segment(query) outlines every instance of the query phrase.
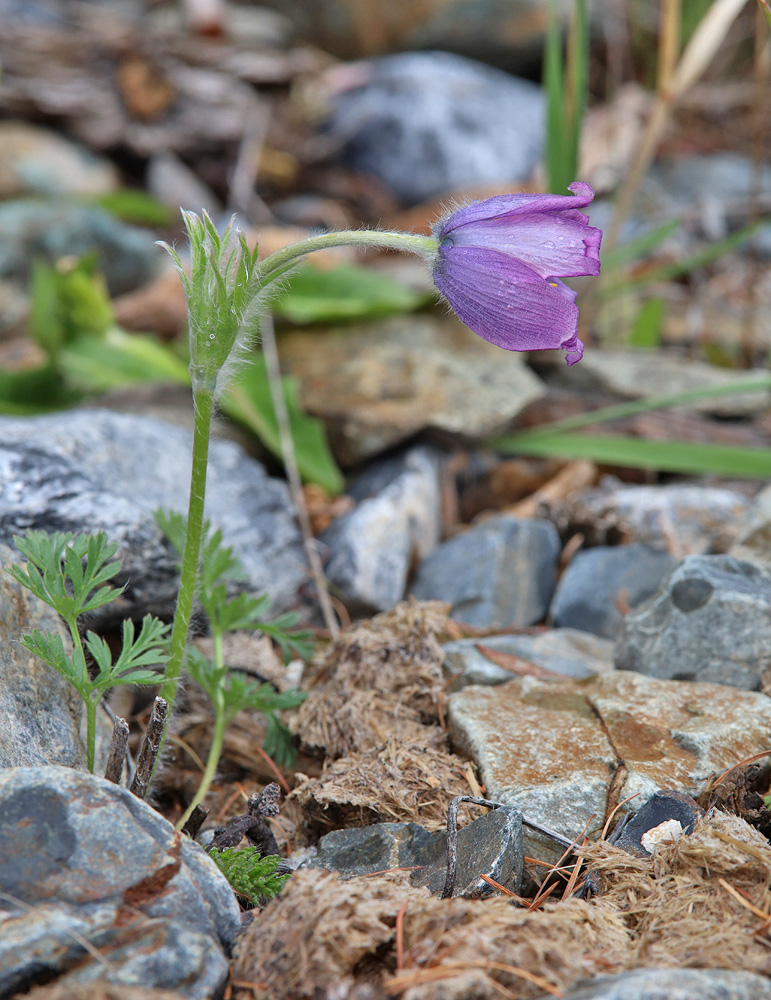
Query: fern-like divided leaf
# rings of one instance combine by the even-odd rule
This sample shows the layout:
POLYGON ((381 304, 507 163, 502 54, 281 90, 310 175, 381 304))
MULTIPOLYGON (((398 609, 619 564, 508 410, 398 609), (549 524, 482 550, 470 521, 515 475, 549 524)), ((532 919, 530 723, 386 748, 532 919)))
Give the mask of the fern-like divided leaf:
POLYGON ((260 856, 258 848, 252 846, 243 848, 210 849, 209 854, 228 881, 235 892, 255 905, 259 905, 263 901, 278 896, 291 873, 277 874, 276 869, 282 859, 276 855, 260 856))

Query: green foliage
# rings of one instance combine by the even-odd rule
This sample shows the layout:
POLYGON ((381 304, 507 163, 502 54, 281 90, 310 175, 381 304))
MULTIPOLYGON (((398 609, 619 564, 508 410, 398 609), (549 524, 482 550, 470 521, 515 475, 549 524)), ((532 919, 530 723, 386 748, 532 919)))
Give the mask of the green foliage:
POLYGON ((113 322, 113 311, 103 278, 96 269, 96 254, 88 254, 72 265, 53 267, 44 261, 35 261, 30 276, 30 308, 29 331, 34 340, 54 359, 61 348, 83 334, 98 337, 103 336, 113 322))
POLYGON ((276 868, 282 859, 275 855, 260 856, 258 848, 251 846, 243 848, 226 848, 222 850, 212 849, 208 852, 235 892, 248 900, 254 905, 259 905, 262 900, 271 899, 279 895, 291 873, 276 874, 276 868))
POLYGON ((587 93, 589 50, 589 36, 586 0, 575 0, 568 36, 566 60, 563 67, 562 34, 556 0, 549 0, 549 16, 544 57, 544 83, 547 97, 546 162, 548 181, 548 190, 562 194, 577 177, 581 129, 587 93))
POLYGON ((628 345, 633 347, 650 349, 659 346, 661 339, 662 326, 664 317, 664 300, 659 297, 652 297, 642 304, 628 338, 628 345))
POLYGON ((433 292, 423 293, 407 289, 387 275, 368 268, 347 264, 323 272, 313 267, 303 267, 294 272, 285 291, 271 306, 275 316, 300 324, 327 323, 373 318, 409 312, 434 300, 433 292))
POLYGON ((157 227, 164 227, 171 224, 173 213, 166 205, 142 190, 130 188, 120 188, 120 189, 88 199, 90 203, 108 212, 117 218, 125 222, 141 225, 157 227))
POLYGON ((724 386, 694 390, 676 394, 614 405, 510 435, 489 442, 491 446, 507 453, 569 458, 587 458, 599 463, 685 473, 727 475, 766 479, 771 475, 771 449, 740 448, 684 441, 652 441, 616 435, 587 435, 573 433, 584 427, 627 417, 648 411, 686 404, 690 402, 761 389, 771 390, 771 377, 724 386))
MULTIPOLYGON (((222 409, 228 417, 252 431, 275 456, 282 456, 278 424, 273 405, 265 360, 261 354, 253 353, 242 361, 232 380, 226 387, 220 402, 222 409)), ((316 483, 332 496, 341 493, 344 485, 343 477, 331 453, 323 421, 310 416, 303 410, 296 380, 285 375, 281 380, 299 472, 305 481, 316 483)))
POLYGON ((67 624, 73 643, 72 654, 66 653, 61 635, 34 630, 20 640, 23 646, 59 672, 78 692, 86 707, 88 767, 93 772, 96 707, 103 694, 112 687, 130 684, 158 684, 159 673, 145 668, 166 662, 167 626, 151 615, 144 616, 138 636, 133 621, 125 620, 122 626, 122 647, 115 662, 106 640, 89 630, 83 642, 78 625, 79 617, 116 600, 123 591, 108 584, 121 569, 121 561, 113 560, 118 546, 108 542, 105 531, 87 535, 30 531, 25 538, 14 537, 18 551, 28 560, 26 566, 14 564, 6 570, 16 581, 56 611, 67 624), (86 650, 90 655, 93 664, 90 671, 86 659, 86 650))

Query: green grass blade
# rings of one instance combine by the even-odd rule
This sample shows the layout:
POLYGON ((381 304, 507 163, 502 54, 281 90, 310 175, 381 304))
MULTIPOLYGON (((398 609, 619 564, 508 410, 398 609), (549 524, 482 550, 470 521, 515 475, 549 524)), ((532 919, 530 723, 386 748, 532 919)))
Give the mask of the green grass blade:
POLYGON ((672 219, 619 246, 603 252, 602 257, 602 263, 603 273, 607 273, 611 270, 637 261, 659 247, 666 239, 680 227, 681 219, 672 219))
POLYGON ((571 180, 578 176, 581 129, 586 102, 588 83, 589 38, 586 0, 575 0, 568 41, 565 105, 566 110, 565 170, 571 180))
POLYGON ((548 22, 544 54, 544 86, 547 98, 546 145, 546 166, 548 182, 548 190, 562 193, 575 177, 568 177, 565 168, 565 133, 563 59, 560 21, 558 16, 556 0, 549 0, 548 22))
POLYGON ((588 459, 603 464, 691 474, 709 474, 763 479, 771 477, 771 449, 755 449, 679 441, 651 441, 635 438, 607 435, 555 434, 530 440, 510 439, 510 446, 503 449, 519 454, 572 459, 588 459))

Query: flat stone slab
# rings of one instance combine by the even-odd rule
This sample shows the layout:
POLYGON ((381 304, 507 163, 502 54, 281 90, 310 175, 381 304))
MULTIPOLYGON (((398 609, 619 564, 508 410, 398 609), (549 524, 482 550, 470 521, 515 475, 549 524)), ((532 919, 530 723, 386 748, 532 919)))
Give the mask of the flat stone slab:
MULTIPOLYGON (((519 679, 494 687, 468 687, 448 697, 448 723, 453 746, 477 762, 489 799, 517 806, 527 816, 573 839, 586 827, 589 837, 600 832, 611 810, 630 795, 639 795, 626 808, 632 811, 659 789, 675 789, 696 796, 703 790, 712 775, 767 747, 771 716, 771 699, 763 695, 714 684, 654 680, 638 674, 613 672, 584 681, 519 679)), ((545 849, 543 839, 525 830, 526 854, 545 849)))
POLYGON ((192 841, 184 837, 146 803, 115 784, 65 767, 12 768, 0 772, 0 840, 4 846, 0 865, 0 889, 19 901, 19 905, 6 897, 0 901, 0 994, 9 995, 41 979, 62 976, 74 984, 107 978, 110 982, 183 990, 193 1000, 205 1000, 224 986, 229 968, 223 949, 230 951, 240 930, 240 911, 231 888, 212 860, 192 841), (91 960, 78 935, 98 948, 107 964, 91 960))
POLYGON ((753 973, 732 970, 657 968, 636 970, 618 975, 599 978, 566 994, 564 1000, 771 1000, 771 982, 766 977, 753 973))

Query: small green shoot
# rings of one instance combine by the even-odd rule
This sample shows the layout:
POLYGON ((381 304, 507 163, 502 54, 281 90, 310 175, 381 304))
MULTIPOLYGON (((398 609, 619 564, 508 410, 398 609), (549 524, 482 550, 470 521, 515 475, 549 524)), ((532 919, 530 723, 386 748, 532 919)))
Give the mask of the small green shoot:
POLYGON ((549 14, 544 57, 544 83, 547 99, 547 119, 546 164, 548 180, 548 190, 562 193, 578 176, 578 166, 582 121, 586 102, 589 53, 589 36, 586 0, 575 0, 568 34, 567 51, 563 68, 562 35, 556 0, 549 0, 549 14))
MULTIPOLYGON (((242 568, 232 548, 223 544, 221 531, 211 531, 209 524, 204 522, 198 578, 198 599, 208 618, 215 652, 212 661, 192 646, 186 650, 184 669, 203 689, 211 699, 215 716, 211 747, 199 788, 178 825, 181 830, 194 809, 207 795, 219 762, 226 727, 238 711, 249 708, 263 713, 266 724, 265 751, 279 764, 293 764, 295 753, 290 733, 279 719, 278 712, 300 705, 306 694, 296 690, 280 692, 268 683, 257 683, 241 672, 230 670, 224 661, 224 634, 234 630, 255 630, 271 637, 279 646, 287 660, 292 654, 305 659, 312 653, 311 632, 297 629, 297 615, 288 612, 272 620, 265 617, 270 603, 266 596, 257 597, 243 592, 229 597, 227 581, 243 578, 242 568)), ((180 552, 186 533, 186 519, 177 512, 157 511, 156 518, 172 545, 180 552)))
POLYGON ((94 772, 96 710, 101 697, 112 687, 129 684, 159 684, 160 675, 146 667, 165 663, 167 626, 151 615, 145 616, 138 636, 133 621, 125 620, 122 627, 122 648, 114 664, 108 643, 92 631, 87 632, 83 641, 78 625, 79 616, 115 601, 123 591, 108 584, 122 568, 119 560, 112 561, 118 546, 108 542, 106 532, 87 535, 30 531, 25 538, 14 537, 17 549, 28 561, 26 566, 12 565, 6 570, 15 580, 56 611, 65 621, 72 639, 73 651, 67 654, 61 635, 34 630, 20 640, 23 646, 65 677, 78 692, 86 707, 87 728, 86 745, 89 771, 94 772), (93 663, 90 670, 86 658, 87 651, 93 663))
POLYGON ((259 905, 263 900, 272 899, 279 895, 291 873, 277 874, 276 869, 282 859, 276 855, 260 856, 258 849, 253 846, 241 848, 210 849, 209 855, 229 882, 235 893, 243 897, 255 906, 259 905))

